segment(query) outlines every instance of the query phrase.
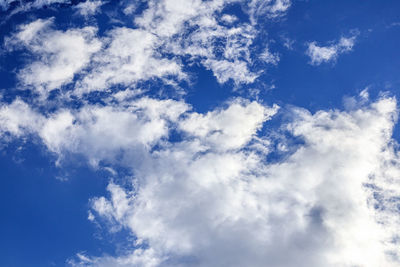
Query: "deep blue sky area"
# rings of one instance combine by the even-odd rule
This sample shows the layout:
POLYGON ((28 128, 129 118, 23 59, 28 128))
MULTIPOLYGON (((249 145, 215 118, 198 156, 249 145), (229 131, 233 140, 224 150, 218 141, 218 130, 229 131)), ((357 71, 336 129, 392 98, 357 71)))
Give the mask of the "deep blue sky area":
POLYGON ((67 255, 73 255, 78 247, 79 251, 91 251, 99 254, 104 250, 112 250, 109 244, 96 238, 96 233, 100 233, 102 229, 98 229, 87 219, 88 199, 105 193, 108 177, 103 173, 99 173, 84 167, 73 168, 70 173, 66 172, 61 172, 54 167, 54 160, 39 147, 33 144, 25 144, 22 152, 20 144, 10 144, 3 149, 0 162, 2 179, 1 180, 0 208, 2 212, 1 221, 1 266, 59 266, 64 264, 67 255), (69 179, 63 182, 62 179, 69 179))
MULTIPOLYGON (((279 66, 268 66, 261 78, 266 85, 275 85, 274 89, 265 88, 261 93, 264 100, 270 103, 285 103, 303 107, 314 111, 320 109, 334 108, 340 106, 344 96, 354 96, 368 87, 372 97, 382 91, 388 91, 397 95, 397 88, 400 82, 398 75, 400 64, 396 59, 400 53, 397 48, 400 43, 400 26, 396 25, 400 18, 397 11, 400 7, 400 3, 393 1, 295 1, 285 17, 282 21, 269 22, 265 26, 268 30, 271 50, 276 51, 281 55, 279 66), (327 45, 341 36, 351 35, 352 31, 360 31, 353 51, 342 56, 334 63, 330 63, 317 67, 307 64, 309 60, 305 53, 307 42, 315 41, 322 46, 327 45), (293 48, 289 50, 283 47, 280 40, 283 36, 289 38, 293 41, 293 48)), ((202 110, 208 110, 206 104, 216 100, 224 101, 229 93, 230 84, 221 86, 215 81, 205 78, 213 73, 205 71, 199 71, 198 79, 194 86, 195 98, 189 92, 188 101, 202 110)))
MULTIPOLYGON (((323 109, 343 108, 343 98, 357 95, 367 87, 372 100, 378 98, 380 92, 385 91, 399 98, 400 75, 400 1, 354 0, 294 1, 284 17, 269 20, 257 27, 268 30, 267 40, 258 40, 269 44, 270 51, 279 54, 280 60, 277 65, 265 65, 263 73, 254 84, 235 87, 233 80, 223 84, 218 83, 212 72, 199 64, 186 67, 193 75, 192 84, 182 83, 186 87, 186 93, 183 97, 197 112, 207 112, 234 96, 248 96, 248 89, 254 88, 259 89, 258 99, 267 104, 276 103, 283 107, 292 105, 305 108, 313 112, 323 109), (321 46, 328 46, 343 36, 349 36, 356 32, 357 36, 353 49, 338 56, 336 60, 316 66, 311 64, 306 52, 308 43, 314 41, 321 46), (284 37, 293 43, 290 49, 281 44, 284 37)), ((80 252, 99 256, 105 254, 115 255, 119 243, 127 241, 125 237, 110 233, 88 220, 89 199, 107 194, 106 187, 112 175, 108 172, 95 169, 78 160, 64 162, 62 168, 56 166, 56 156, 48 152, 41 142, 28 139, 3 143, 0 150, 0 266, 64 266, 67 259, 80 252)), ((72 25, 79 26, 95 23, 99 28, 99 35, 123 23, 129 27, 134 27, 132 18, 119 11, 119 1, 110 1, 102 7, 102 12, 87 20, 76 15, 69 5, 56 5, 42 9, 34 9, 10 16, 13 9, 0 11, 0 39, 1 43, 20 25, 38 18, 55 17, 55 24, 58 29, 66 29, 72 25), (112 21, 111 18, 119 18, 121 22, 112 21)), ((0 90, 4 101, 11 102, 18 96, 29 100, 29 93, 20 90, 16 74, 18 69, 30 60, 31 55, 25 51, 0 52, 0 90)), ((397 127, 394 136, 398 141, 400 134, 397 127)), ((135 13, 141 13, 140 7, 135 13)))
POLYGON ((276 32, 290 36, 294 39, 294 49, 290 51, 283 51, 279 67, 273 69, 268 72, 269 76, 274 77, 277 90, 270 91, 268 96, 287 103, 305 107, 312 110, 336 107, 340 104, 344 95, 352 96, 369 86, 371 93, 387 90, 395 93, 399 82, 398 76, 399 64, 396 59, 399 55, 398 46, 400 41, 399 28, 393 25, 399 19, 398 10, 400 2, 392 1, 299 1, 293 3, 293 8, 289 10, 286 20, 271 26, 276 32), (359 30, 359 37, 355 45, 357 49, 339 58, 335 64, 327 64, 317 68, 306 63, 310 60, 301 51, 306 49, 305 43, 316 40, 320 45, 325 45, 343 35, 349 35, 352 30, 359 30))

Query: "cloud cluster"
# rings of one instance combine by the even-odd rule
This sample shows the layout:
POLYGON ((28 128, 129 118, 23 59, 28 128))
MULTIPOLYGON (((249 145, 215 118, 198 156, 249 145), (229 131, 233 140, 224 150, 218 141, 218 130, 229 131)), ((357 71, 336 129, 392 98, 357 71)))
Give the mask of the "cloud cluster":
POLYGON ((136 22, 144 28, 160 37, 168 51, 180 56, 188 56, 193 60, 198 60, 207 68, 212 70, 217 79, 220 83, 224 83, 231 79, 237 84, 253 82, 258 75, 250 70, 252 60, 250 57, 250 47, 256 35, 255 29, 247 23, 233 23, 236 18, 232 15, 221 13, 226 6, 231 2, 222 0, 205 2, 197 0, 187 1, 178 1, 151 1, 149 9, 144 13, 142 17, 137 18, 136 22), (232 19, 226 21, 227 15, 232 19))
POLYGON ((191 110, 189 106, 182 102, 142 98, 116 106, 86 106, 74 112, 65 110, 43 116, 19 100, 0 108, 1 130, 19 136, 24 133, 37 134, 49 150, 61 155, 72 153, 84 155, 94 167, 100 163, 123 166, 132 169, 133 175, 127 188, 111 182, 108 187, 110 198, 99 197, 92 200, 92 217, 130 230, 137 239, 133 249, 118 257, 92 257, 79 254, 76 259, 69 262, 73 265, 117 266, 263 266, 267 263, 272 266, 394 266, 399 252, 396 236, 399 220, 397 206, 399 193, 399 158, 393 146, 392 129, 397 117, 396 100, 389 97, 383 97, 374 103, 364 104, 347 111, 331 110, 310 114, 306 109, 294 108, 291 112, 292 121, 280 126, 292 135, 302 140, 297 149, 274 163, 267 161, 269 153, 273 152, 274 132, 267 135, 259 132, 277 111, 277 107, 269 107, 242 99, 231 100, 223 107, 202 115, 191 110), (170 141, 169 137, 173 131, 181 136, 180 140, 170 141), (15 120, 22 115, 27 119, 15 120))
MULTIPOLYGON (((396 98, 385 95, 371 102, 366 91, 345 110, 320 110, 313 114, 302 108, 293 107, 280 111, 278 106, 236 97, 205 113, 196 112, 184 99, 175 100, 146 95, 138 85, 142 81, 160 81, 164 84, 176 85, 183 81, 191 81, 186 66, 197 64, 212 71, 219 83, 231 81, 236 85, 252 83, 261 72, 252 66, 255 59, 277 65, 280 56, 264 47, 263 51, 254 52, 254 41, 258 34, 257 21, 263 19, 276 19, 286 12, 292 3, 288 0, 248 1, 150 0, 142 12, 134 18, 134 27, 116 26, 99 36, 96 26, 77 27, 66 30, 55 29, 54 19, 40 19, 24 25, 6 39, 5 46, 11 51, 25 48, 34 59, 18 72, 20 86, 38 93, 41 101, 25 101, 17 97, 13 101, 0 103, 0 137, 36 137, 52 153, 57 156, 59 165, 76 156, 83 158, 94 168, 111 167, 115 176, 121 167, 132 175, 121 182, 111 180, 107 188, 110 195, 91 199, 90 221, 104 222, 113 232, 124 227, 136 240, 120 254, 95 256, 79 253, 67 262, 73 266, 230 266, 369 267, 398 265, 400 254, 398 241, 400 185, 400 160, 392 134, 398 112, 396 98), (71 99, 58 99, 58 107, 48 108, 47 97, 51 91, 66 88, 71 99), (228 8, 240 4, 249 21, 242 21, 228 8), (101 101, 90 101, 88 94, 102 91, 101 101), (285 122, 274 117, 277 112, 284 112, 285 122), (63 103, 75 99, 78 104, 63 103)), ((355 41, 355 35, 325 47, 310 42, 307 51, 313 65, 336 60, 339 54, 351 51, 355 41)), ((83 16, 95 14, 102 2, 92 1, 76 6, 83 16)), ((124 8, 126 15, 132 14, 131 5, 124 8)))
MULTIPOLYGON (((72 84, 73 91, 68 94, 81 96, 95 91, 107 91, 112 87, 135 88, 138 82, 157 79, 167 84, 176 85, 182 81, 190 82, 190 76, 184 68, 182 61, 199 64, 212 71, 219 83, 231 81, 236 85, 253 83, 262 71, 254 66, 253 61, 260 57, 266 63, 277 64, 278 56, 268 51, 254 53, 253 40, 257 37, 258 31, 256 25, 238 20, 235 15, 224 10, 231 5, 247 5, 248 17, 253 18, 267 14, 277 16, 287 10, 290 5, 288 1, 268 1, 268 3, 232 1, 221 0, 213 1, 192 0, 188 1, 174 0, 165 0, 161 1, 148 1, 148 7, 139 15, 135 16, 134 20, 136 27, 132 28, 121 26, 106 31, 104 35, 98 37, 96 26, 90 26, 62 31, 52 28, 53 20, 38 20, 21 26, 18 32, 7 39, 6 46, 13 50, 15 45, 32 53, 34 59, 18 73, 22 86, 32 86, 45 97, 51 90, 58 89, 68 84, 72 84)), ((75 7, 84 17, 98 11, 102 1, 82 2, 75 7)))
POLYGON ((308 48, 306 53, 310 58, 310 65, 319 65, 323 63, 331 62, 335 62, 338 56, 341 54, 348 52, 352 50, 356 39, 356 35, 350 37, 341 37, 338 42, 328 46, 318 46, 315 41, 308 44, 308 48))
MULTIPOLYGON (((290 131, 304 140, 304 144, 286 159, 275 164, 267 164, 264 154, 259 154, 247 145, 265 118, 258 116, 259 112, 237 112, 235 116, 244 114, 236 120, 255 121, 246 133, 241 132, 235 119, 223 120, 233 108, 211 113, 201 118, 207 121, 206 125, 225 125, 219 132, 199 122, 202 131, 180 143, 171 145, 150 156, 143 165, 137 163, 135 191, 127 191, 113 183, 109 185, 110 200, 103 197, 93 200, 93 209, 101 216, 130 229, 139 240, 137 245, 145 244, 148 248, 140 251, 147 258, 150 254, 152 260, 147 260, 142 266, 266 266, 389 266, 396 266, 391 257, 398 255, 396 232, 399 220, 396 209, 398 192, 398 156, 394 153, 390 137, 396 113, 396 104, 393 99, 384 98, 370 106, 347 112, 333 111, 320 111, 313 115, 302 109, 294 110, 295 121, 286 126, 290 131), (227 148, 223 142, 214 142, 215 135, 230 135, 230 128, 235 135, 236 145, 227 148), (392 195, 392 199, 376 198, 377 191, 382 195, 392 195), (379 202, 386 208, 376 208, 374 202, 379 202)), ((129 254, 123 258, 114 259, 108 258, 92 258, 96 266, 106 266, 111 261, 115 265, 125 266, 134 265, 139 255, 129 254)), ((241 108, 249 109, 249 105, 241 108)))

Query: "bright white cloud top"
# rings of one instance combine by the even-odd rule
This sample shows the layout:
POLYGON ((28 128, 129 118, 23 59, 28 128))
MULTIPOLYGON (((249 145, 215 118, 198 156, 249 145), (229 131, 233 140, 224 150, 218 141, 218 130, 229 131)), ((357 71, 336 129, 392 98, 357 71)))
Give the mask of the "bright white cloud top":
MULTIPOLYGON (((392 267, 399 265, 400 249, 398 240, 400 183, 400 158, 397 141, 391 137, 399 114, 396 97, 384 92, 375 99, 369 99, 367 90, 347 100, 350 104, 345 108, 319 110, 312 112, 300 107, 272 104, 250 96, 247 90, 242 96, 232 95, 221 104, 201 113, 184 97, 196 76, 188 67, 195 65, 211 72, 218 84, 230 85, 233 92, 245 85, 254 86, 267 65, 280 66, 280 56, 266 41, 256 50, 256 38, 265 38, 258 20, 276 21, 282 18, 292 5, 291 1, 242 1, 248 20, 225 11, 234 1, 169 0, 157 1, 149 0, 142 13, 132 16, 135 27, 120 25, 101 33, 96 23, 59 29, 54 18, 36 19, 19 25, 4 41, 5 53, 24 51, 30 58, 16 73, 18 90, 31 92, 30 98, 18 96, 10 102, 2 101, 0 108, 0 137, 5 141, 34 138, 46 147, 48 153, 56 157, 59 169, 71 157, 78 156, 94 169, 108 168, 117 178, 121 168, 130 172, 129 178, 109 180, 108 195, 90 198, 89 219, 113 232, 125 229, 134 240, 115 255, 92 255, 79 251, 66 260, 70 266, 192 266, 217 267, 226 266, 321 267, 392 267), (145 86, 146 82, 174 87, 173 97, 160 97, 145 86), (94 94, 100 101, 91 101, 94 94)), ((335 62, 339 56, 352 50, 356 41, 356 35, 322 46, 310 41, 306 53, 315 67, 323 63, 335 62)), ((101 11, 102 1, 86 1, 73 8, 87 20, 101 11)), ((120 6, 126 14, 134 14, 134 2, 120 6)), ((2 1, 0 5, 6 10, 11 1, 2 1)), ((33 1, 32 6, 42 5, 42 1, 33 1)))

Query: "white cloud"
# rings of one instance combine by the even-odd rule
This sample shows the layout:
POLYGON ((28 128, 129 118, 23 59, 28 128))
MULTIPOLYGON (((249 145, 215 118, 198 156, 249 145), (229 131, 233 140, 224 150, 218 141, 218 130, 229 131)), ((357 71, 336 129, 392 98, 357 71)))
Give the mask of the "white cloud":
POLYGON ((136 249, 133 253, 124 257, 114 258, 110 256, 106 256, 101 258, 91 258, 86 255, 82 253, 76 254, 77 260, 73 259, 68 260, 67 263, 72 266, 96 266, 100 267, 119 266, 123 266, 127 267, 132 266, 136 266, 155 267, 159 265, 160 261, 157 257, 155 257, 153 249, 136 249))
MULTIPOLYGON (((52 20, 38 20, 22 26, 19 32, 8 39, 8 48, 22 41, 25 47, 32 52, 34 60, 19 73, 19 78, 23 87, 32 86, 45 97, 49 91, 71 83, 76 90, 72 94, 79 95, 96 91, 108 91, 112 86, 136 87, 139 82, 151 79, 159 79, 165 83, 175 85, 181 81, 190 81, 190 75, 184 72, 181 63, 182 59, 201 64, 207 69, 211 70, 219 83, 233 81, 236 86, 253 83, 262 72, 253 65, 253 60, 262 57, 266 61, 273 64, 279 62, 276 54, 254 55, 250 52, 258 32, 255 26, 249 23, 238 22, 232 14, 224 13, 224 9, 227 5, 240 4, 248 5, 248 10, 258 9, 257 13, 279 14, 285 11, 290 5, 290 1, 270 1, 265 5, 256 1, 245 3, 238 1, 162 0, 164 1, 149 1, 148 6, 142 13, 134 18, 136 28, 117 27, 106 32, 102 39, 96 37, 96 28, 92 27, 62 31, 52 29, 52 20), (75 75, 79 73, 79 81, 73 81, 75 75)), ((87 16, 100 9, 102 1, 86 1, 75 6, 83 16, 87 16)))
POLYGON ((42 125, 43 121, 43 117, 33 111, 29 105, 19 99, 17 99, 12 103, 8 105, 2 104, 0 107, 0 138, 3 134, 8 133, 17 136, 25 135, 29 133, 35 133, 38 126, 42 125))
MULTIPOLYGON (((69 0, 34 0, 34 1, 26 3, 23 4, 27 6, 25 6, 24 9, 35 8, 41 8, 44 6, 59 3, 68 3, 71 1, 69 0)), ((0 0, 0 8, 1 6, 3 10, 7 10, 12 3, 17 2, 21 2, 18 0, 0 0)))
POLYGON ((72 265, 120 266, 263 266, 267 263, 272 266, 396 266, 389 256, 399 254, 396 234, 400 222, 397 209, 399 192, 399 158, 395 151, 391 135, 397 112, 395 98, 383 97, 375 103, 367 104, 363 93, 362 102, 348 111, 319 111, 314 114, 299 108, 291 110, 293 121, 282 125, 293 135, 303 140, 296 150, 274 163, 266 160, 277 132, 268 135, 260 134, 260 130, 276 111, 276 107, 267 107, 258 103, 237 99, 227 103, 225 107, 204 114, 192 113, 184 102, 141 98, 113 106, 85 106, 78 110, 60 110, 46 116, 40 115, 19 100, 0 109, 1 132, 19 136, 36 133, 50 150, 61 155, 73 153, 83 154, 94 167, 102 161, 108 164, 129 167, 134 174, 131 191, 113 183, 108 186, 111 198, 101 197, 92 200, 93 208, 91 219, 102 218, 109 220, 115 232, 122 225, 138 238, 137 249, 126 251, 119 256, 90 257, 84 255, 68 262, 72 265), (181 141, 169 142, 167 137, 172 129, 182 135, 181 141))
POLYGON ((17 1, 15 0, 0 0, 0 6, 1 6, 3 10, 7 9, 12 2, 17 1))
POLYGON ((53 19, 44 20, 42 19, 38 19, 38 20, 31 22, 31 23, 20 26, 20 30, 19 32, 15 34, 14 38, 6 39, 6 45, 7 47, 8 45, 9 49, 12 49, 11 45, 18 45, 20 40, 23 44, 23 45, 27 46, 38 36, 40 32, 49 28, 53 22, 53 19))
POLYGON ((231 103, 227 109, 214 111, 208 113, 204 115, 196 113, 192 113, 189 117, 180 122, 180 129, 190 136, 199 138, 202 144, 207 146, 211 149, 221 150, 238 149, 250 141, 253 136, 262 125, 262 123, 276 113, 277 107, 266 109, 261 105, 255 102, 247 103, 243 100, 239 99, 231 103))
POLYGON ((116 107, 108 106, 104 107, 98 106, 87 106, 72 114, 68 111, 62 111, 50 117, 39 131, 44 142, 50 150, 57 153, 62 156, 63 151, 67 151, 86 155, 90 160, 90 164, 96 166, 100 160, 106 160, 114 162, 116 156, 124 152, 131 153, 130 156, 136 155, 139 159, 141 153, 158 142, 160 139, 168 136, 168 127, 169 121, 175 121, 188 108, 186 104, 170 100, 160 101, 147 98, 143 98, 138 101, 133 101, 122 107, 114 106, 116 107))
MULTIPOLYGON (((120 84, 133 87, 139 81, 157 78, 173 83, 174 79, 181 80, 188 80, 188 75, 182 69, 180 58, 188 56, 194 61, 199 61, 208 69, 212 70, 219 83, 224 83, 232 79, 236 84, 251 83, 257 78, 259 74, 251 70, 251 61, 249 49, 256 34, 255 30, 248 24, 236 26, 219 24, 216 19, 217 13, 221 11, 227 3, 223 1, 206 2, 197 0, 187 1, 166 0, 162 1, 149 1, 149 6, 141 16, 134 18, 139 29, 117 28, 110 32, 105 40, 106 49, 96 54, 92 63, 92 68, 79 84, 76 93, 80 94, 98 90, 105 90, 111 86, 120 84), (163 53, 175 55, 167 59, 163 57, 163 53)), ((226 14, 221 14, 221 20, 233 17, 226 14)))
POLYGON ((234 22, 238 20, 238 18, 236 16, 227 14, 224 14, 221 18, 222 21, 226 23, 230 23, 229 24, 234 22))
POLYGON ((226 60, 206 59, 203 64, 213 71, 216 78, 220 83, 225 83, 230 79, 234 77, 234 80, 238 83, 252 83, 259 75, 250 72, 246 63, 242 61, 230 61, 226 60))
POLYGON ((29 64, 19 72, 18 76, 23 86, 33 86, 36 91, 43 96, 46 96, 49 91, 56 89, 72 81, 74 75, 85 67, 90 61, 91 55, 101 49, 101 43, 95 37, 97 29, 93 27, 87 27, 63 31, 53 30, 51 27, 53 19, 45 20, 40 19, 20 27, 20 31, 15 34, 6 40, 6 46, 10 49, 17 49, 23 47, 29 50, 38 60, 29 64))
POLYGON ((147 98, 143 98, 139 100, 130 102, 120 106, 105 106, 87 105, 78 110, 62 109, 46 116, 39 113, 20 100, 15 101, 9 105, 3 105, 0 110, 0 133, 8 133, 19 136, 30 133, 38 135, 50 151, 56 153, 62 158, 64 152, 84 154, 92 165, 96 167, 100 160, 107 160, 114 162, 116 156, 126 151, 134 153, 140 158, 140 153, 151 147, 163 138, 168 136, 169 130, 168 126, 170 122, 176 121, 179 116, 189 108, 186 103, 169 100, 158 100, 147 98))
POLYGON ((251 0, 249 4, 249 11, 251 20, 253 24, 256 24, 259 17, 277 18, 285 14, 290 7, 291 5, 291 1, 289 0, 251 0))
POLYGON ((355 43, 356 35, 348 38, 343 37, 336 43, 329 46, 318 46, 315 41, 308 44, 307 55, 311 58, 310 64, 315 65, 319 65, 323 63, 330 62, 335 62, 338 56, 341 54, 351 51, 355 43))
POLYGON ((261 59, 265 62, 269 64, 277 65, 280 59, 279 55, 276 53, 271 53, 268 46, 264 49, 264 52, 260 55, 260 59, 261 59))
MULTIPOLYGON (((124 227, 137 237, 137 241, 117 255, 94 257, 81 252, 67 262, 74 266, 264 266, 332 267, 337 266, 389 267, 398 265, 399 247, 397 234, 400 221, 398 213, 400 159, 396 149, 397 144, 391 137, 397 114, 396 99, 385 96, 370 104, 366 90, 362 92, 359 100, 350 100, 349 110, 320 110, 313 114, 302 108, 292 108, 287 116, 291 121, 281 123, 278 130, 268 123, 278 111, 278 106, 269 107, 257 102, 236 98, 204 114, 191 111, 189 105, 183 101, 150 98, 130 89, 139 81, 158 78, 168 82, 187 79, 180 62, 183 56, 212 70, 220 84, 231 80, 236 84, 253 82, 259 74, 251 68, 254 57, 275 65, 279 58, 267 49, 259 56, 250 54, 257 31, 254 23, 262 15, 274 19, 288 10, 291 1, 250 1, 249 8, 251 23, 240 23, 231 15, 222 13, 228 1, 166 0, 150 1, 147 9, 135 21, 137 28, 116 27, 103 38, 97 38, 94 27, 61 31, 52 29, 52 20, 37 20, 24 26, 5 43, 9 46, 17 44, 26 48, 39 58, 20 72, 19 77, 24 86, 33 86, 43 94, 71 82, 78 73, 82 76, 73 92, 78 95, 95 91, 110 91, 113 86, 122 85, 125 91, 113 92, 113 99, 100 104, 83 104, 78 109, 63 105, 54 111, 43 112, 19 99, 0 106, 0 133, 2 137, 36 135, 50 151, 64 161, 68 155, 83 155, 92 166, 107 169, 113 177, 118 176, 118 167, 128 168, 133 173, 126 188, 112 181, 108 186, 109 196, 100 196, 91 200, 92 207, 88 217, 89 221, 106 220, 111 232, 124 227), (291 148, 285 141, 291 137, 279 138, 284 130, 286 135, 303 141, 291 148), (174 142, 168 138, 177 135, 174 142)), ((356 42, 354 36, 325 47, 310 42, 308 52, 314 65, 335 60, 339 54, 350 51, 356 42)))
POLYGON ((40 8, 44 6, 48 6, 52 4, 59 3, 68 3, 71 1, 69 0, 36 0, 32 2, 32 6, 36 8, 40 8))
POLYGON ((149 7, 141 17, 135 19, 136 23, 145 29, 159 36, 165 47, 167 52, 182 56, 189 56, 194 60, 198 60, 208 69, 212 70, 218 81, 222 83, 232 80, 237 84, 241 84, 252 83, 258 77, 258 73, 251 71, 250 47, 256 35, 255 29, 246 23, 232 26, 233 18, 230 14, 219 14, 227 4, 235 3, 240 1, 205 1, 193 0, 189 1, 171 0, 165 0, 163 1, 150 1, 149 7), (226 23, 227 17, 231 21, 226 25, 219 24, 218 20, 226 23))
POLYGON ((100 0, 88 0, 86 1, 78 4, 73 8, 76 8, 77 9, 79 14, 85 17, 91 16, 95 14, 99 11, 101 7, 104 3, 100 0))
POLYGON ((106 48, 95 55, 92 64, 92 68, 79 84, 77 88, 76 93, 80 94, 89 92, 106 90, 113 85, 121 84, 127 87, 132 86, 138 81, 156 78, 167 79, 167 76, 174 76, 181 79, 185 78, 185 74, 181 72, 181 67, 178 61, 164 58, 156 51, 160 44, 155 35, 139 29, 121 28, 117 28, 109 33, 109 37, 105 42, 106 48))
POLYGON ((103 90, 112 85, 121 84, 125 86, 134 86, 136 82, 153 78, 166 79, 173 82, 173 76, 179 80, 188 79, 187 75, 181 69, 180 56, 190 56, 193 60, 200 61, 206 68, 211 69, 219 82, 224 83, 231 79, 238 83, 252 83, 258 75, 249 69, 250 58, 248 49, 254 37, 254 33, 249 25, 239 27, 219 25, 214 17, 226 5, 224 1, 207 2, 195 0, 187 1, 166 0, 164 1, 149 1, 149 6, 141 16, 134 18, 139 29, 118 28, 109 33, 109 37, 106 41, 108 47, 102 52, 97 54, 94 58, 93 68, 78 86, 78 94, 95 90, 103 90), (168 53, 176 56, 169 59, 163 58, 161 53, 168 53), (188 36, 182 35, 195 27, 199 27, 197 31, 192 31, 188 36), (223 45, 217 42, 217 38, 227 38, 223 45), (216 56, 214 51, 219 49, 223 51, 222 56, 216 56))
POLYGON ((267 263, 272 266, 396 266, 397 262, 392 262, 390 255, 398 255, 398 245, 395 241, 399 220, 397 209, 399 190, 399 159, 392 146, 391 133, 396 117, 396 100, 384 97, 377 102, 348 111, 318 111, 314 115, 303 109, 293 109, 293 121, 285 126, 295 136, 301 137, 305 141, 295 152, 277 163, 270 163, 250 145, 257 140, 255 136, 262 125, 276 111, 256 103, 239 100, 229 103, 225 109, 215 110, 204 115, 189 113, 176 122, 185 135, 182 141, 175 143, 164 143, 156 151, 144 150, 140 159, 131 156, 125 164, 132 165, 136 177, 132 182, 135 191, 129 191, 113 183, 109 184, 110 199, 102 197, 93 200, 93 210, 99 216, 130 229, 144 247, 117 257, 88 258, 85 264, 99 266, 263 266, 267 263))

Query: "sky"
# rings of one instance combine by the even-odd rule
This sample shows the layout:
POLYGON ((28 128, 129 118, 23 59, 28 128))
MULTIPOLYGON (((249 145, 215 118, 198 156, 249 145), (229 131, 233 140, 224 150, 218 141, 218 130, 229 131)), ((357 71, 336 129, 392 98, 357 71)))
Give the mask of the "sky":
POLYGON ((400 265, 400 129, 398 125, 400 73, 400 2, 369 0, 88 0, 0 0, 0 266, 31 266, 168 267, 173 266, 236 267, 391 267, 400 265))

